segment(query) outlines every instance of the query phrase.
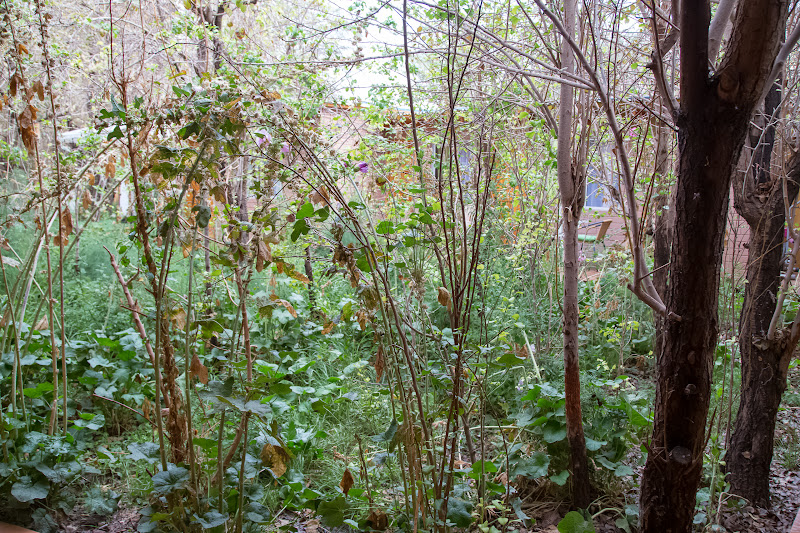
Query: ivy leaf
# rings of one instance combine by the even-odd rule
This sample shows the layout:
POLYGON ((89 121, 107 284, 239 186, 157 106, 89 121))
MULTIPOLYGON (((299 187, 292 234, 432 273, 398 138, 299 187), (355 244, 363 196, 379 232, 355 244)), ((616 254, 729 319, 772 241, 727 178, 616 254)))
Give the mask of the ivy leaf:
POLYGON ((166 471, 160 471, 153 476, 153 484, 155 494, 164 495, 183 488, 189 480, 189 472, 186 468, 170 465, 166 471))
POLYGON ((50 484, 46 481, 37 481, 36 483, 32 482, 30 478, 26 476, 14 483, 11 490, 12 495, 20 502, 26 503, 31 502, 37 499, 43 499, 47 497, 49 493, 50 484))
POLYGON ((80 418, 73 421, 74 426, 91 430, 91 431, 95 431, 104 426, 105 422, 104 415, 100 414, 86 413, 81 413, 80 418))
POLYGON ((473 479, 479 479, 483 472, 488 473, 494 473, 498 471, 497 467, 492 461, 486 461, 480 460, 475 462, 472 466, 471 471, 469 477, 473 479))

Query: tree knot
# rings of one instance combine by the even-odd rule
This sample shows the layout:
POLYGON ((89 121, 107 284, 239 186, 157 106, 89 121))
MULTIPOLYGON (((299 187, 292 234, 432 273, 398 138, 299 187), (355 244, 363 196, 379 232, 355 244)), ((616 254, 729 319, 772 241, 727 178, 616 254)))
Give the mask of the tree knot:
POLYGON ((669 453, 669 459, 672 461, 684 466, 691 464, 691 454, 690 450, 684 447, 680 446, 675 446, 669 453))

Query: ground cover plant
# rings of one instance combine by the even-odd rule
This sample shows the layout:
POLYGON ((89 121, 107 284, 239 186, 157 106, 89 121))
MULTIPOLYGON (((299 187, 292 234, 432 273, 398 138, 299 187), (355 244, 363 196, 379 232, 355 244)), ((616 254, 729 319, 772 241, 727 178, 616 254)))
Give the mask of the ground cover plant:
POLYGON ((350 3, 144 0, 93 5, 2 0, 0 48, 7 65, 0 75, 0 169, 0 502, 0 519, 39 531, 252 532, 386 531, 593 532, 786 531, 797 513, 799 450, 797 232, 796 42, 800 36, 795 2, 444 2, 350 3))

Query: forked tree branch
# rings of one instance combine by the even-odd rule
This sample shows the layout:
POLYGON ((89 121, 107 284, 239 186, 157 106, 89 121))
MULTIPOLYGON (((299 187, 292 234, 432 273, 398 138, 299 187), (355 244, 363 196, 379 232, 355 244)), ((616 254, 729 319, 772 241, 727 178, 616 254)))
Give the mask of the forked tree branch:
MULTIPOLYGON (((628 287, 636 296, 655 311, 662 314, 666 314, 666 307, 656 289, 648 272, 641 241, 638 209, 638 204, 635 197, 633 175, 630 163, 622 134, 611 104, 608 92, 603 80, 597 73, 572 37, 565 29, 559 18, 550 11, 541 0, 534 0, 544 15, 550 19, 557 30, 568 43, 592 81, 599 96, 601 104, 606 114, 609 127, 613 134, 615 142, 618 160, 625 185, 627 204, 623 206, 630 221, 629 226, 631 234, 631 245, 634 263, 634 283, 628 287)), ((675 314, 674 319, 681 319, 675 314)), ((518 0, 519 7, 524 8, 518 0)))

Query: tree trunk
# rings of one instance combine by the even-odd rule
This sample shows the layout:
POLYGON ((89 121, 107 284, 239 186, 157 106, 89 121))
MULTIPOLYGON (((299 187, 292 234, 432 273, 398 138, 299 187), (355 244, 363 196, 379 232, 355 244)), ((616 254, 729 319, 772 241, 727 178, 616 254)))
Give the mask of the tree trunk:
MULTIPOLYGON (((751 172, 737 174, 734 185, 735 207, 750 226, 749 252, 744 300, 740 322, 739 342, 742 365, 741 397, 735 427, 726 456, 726 460, 732 492, 746 498, 755 505, 769 506, 769 474, 773 454, 774 434, 778 408, 785 388, 788 366, 794 347, 788 331, 778 330, 772 339, 767 338, 770 323, 776 308, 776 296, 780 289, 780 279, 786 218, 782 180, 770 172, 770 164, 775 138, 774 126, 768 121, 778 107, 780 100, 779 85, 775 84, 767 95, 763 123, 763 139, 760 130, 754 132, 754 164, 751 172)), ((789 174, 786 184, 787 203, 791 206, 798 193, 798 176, 800 169, 800 157, 794 155, 789 163, 789 174)))
MULTIPOLYGON (((669 222, 671 218, 669 184, 666 189, 656 196, 653 202, 654 216, 653 233, 654 251, 653 284, 660 295, 667 294, 671 240, 671 226, 669 222)), ((669 171, 669 146, 670 142, 666 126, 656 124, 657 132, 657 150, 654 182, 663 184, 669 171)), ((653 351, 656 362, 660 358, 664 338, 663 333, 665 322, 664 316, 654 312, 655 337, 653 351)))
POLYGON ((675 200, 675 218, 667 299, 668 317, 664 333, 663 353, 658 363, 653 435, 642 480, 641 499, 642 532, 647 533, 691 532, 695 505, 695 495, 700 482, 706 438, 706 422, 711 390, 712 363, 718 332, 718 289, 731 177, 743 144, 748 124, 778 49, 777 35, 782 35, 787 13, 786 3, 779 0, 753 0, 739 4, 729 46, 717 76, 708 79, 708 32, 710 20, 709 1, 683 1, 680 10, 681 97, 677 120, 680 155, 675 200))
MULTIPOLYGON (((562 208, 564 249, 564 300, 563 304, 564 324, 565 405, 568 443, 570 447, 570 461, 573 506, 586 509, 590 502, 588 465, 582 421, 578 348, 578 277, 579 271, 577 230, 583 204, 584 195, 581 188, 584 184, 580 173, 574 170, 581 165, 573 162, 573 140, 572 133, 574 88, 566 84, 561 84, 558 133, 557 169, 562 208)), ((566 0, 564 4, 564 27, 571 35, 575 32, 576 0, 566 0)), ((563 40, 561 50, 562 70, 575 73, 575 57, 567 41, 563 40)))

